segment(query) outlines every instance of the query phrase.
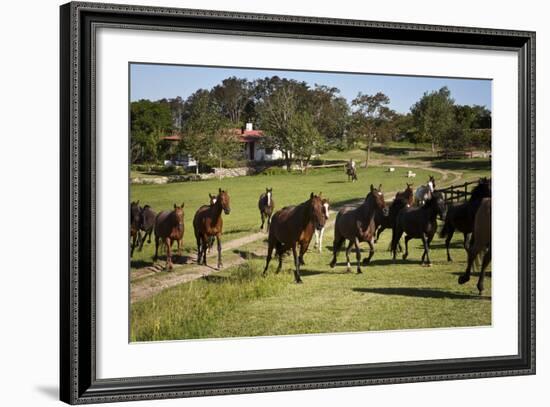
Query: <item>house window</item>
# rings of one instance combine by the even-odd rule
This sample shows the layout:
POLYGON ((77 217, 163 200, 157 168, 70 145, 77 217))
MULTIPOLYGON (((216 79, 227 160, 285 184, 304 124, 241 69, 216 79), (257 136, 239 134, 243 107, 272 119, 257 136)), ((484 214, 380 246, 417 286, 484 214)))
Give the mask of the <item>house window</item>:
POLYGON ((273 148, 266 148, 265 150, 265 154, 268 155, 274 154, 273 153, 273 148))

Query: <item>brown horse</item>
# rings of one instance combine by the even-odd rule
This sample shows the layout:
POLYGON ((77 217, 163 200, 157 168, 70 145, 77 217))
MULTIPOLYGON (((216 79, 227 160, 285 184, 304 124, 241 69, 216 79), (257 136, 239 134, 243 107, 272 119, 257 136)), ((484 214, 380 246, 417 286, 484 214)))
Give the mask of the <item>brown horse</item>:
POLYGON ((267 229, 268 231, 271 223, 271 219, 274 209, 274 202, 272 196, 272 188, 266 188, 266 191, 260 195, 258 203, 258 207, 260 212, 261 218, 261 224, 260 229, 263 230, 265 219, 267 219, 267 229))
POLYGON ((140 230, 144 231, 144 235, 142 236, 141 241, 139 248, 139 251, 141 251, 145 242, 146 238, 148 237, 147 243, 150 244, 151 242, 151 236, 153 232, 154 227, 156 218, 156 214, 149 205, 145 205, 141 210, 140 219, 140 230))
POLYGON ((182 241, 184 234, 184 210, 183 212, 184 203, 182 203, 180 207, 174 204, 174 211, 163 211, 158 214, 155 221, 154 231, 155 235, 155 254, 153 259, 155 262, 158 258, 158 253, 159 245, 161 242, 165 244, 167 251, 167 269, 171 270, 173 266, 172 261, 171 247, 174 241, 176 241, 178 245, 177 255, 181 256, 182 241))
POLYGON ((130 207, 130 233, 131 243, 130 258, 133 254, 136 244, 139 245, 141 240, 140 228, 141 218, 141 209, 139 205, 139 201, 131 202, 130 207))
POLYGON ((468 251, 468 263, 465 273, 459 277, 458 284, 463 284, 470 280, 471 271, 474 260, 483 250, 488 250, 484 253, 479 279, 477 285, 480 294, 480 296, 484 288, 484 280, 485 270, 491 260, 491 198, 483 198, 475 216, 473 234, 473 241, 471 246, 468 251))
POLYGON ((440 233, 440 237, 446 237, 445 243, 447 252, 447 260, 452 261, 449 249, 450 243, 456 230, 463 233, 464 239, 464 249, 468 252, 468 236, 473 232, 475 217, 477 211, 483 199, 491 196, 491 190, 490 181, 486 178, 480 178, 477 186, 473 189, 469 201, 449 207, 445 220, 444 225, 440 233))
POLYGON ((227 192, 220 188, 214 204, 200 207, 195 214, 193 221, 194 231, 197 244, 197 263, 207 265, 206 254, 210 241, 210 237, 216 237, 217 241, 218 257, 218 269, 223 268, 221 253, 222 249, 221 238, 223 227, 222 210, 227 216, 230 212, 230 198, 227 192))
POLYGON ((332 269, 336 264, 337 254, 343 244, 346 240, 350 241, 346 250, 347 272, 351 271, 351 266, 349 256, 352 245, 355 245, 357 264, 357 273, 361 273, 361 256, 359 246, 360 242, 365 241, 369 244, 370 250, 369 257, 364 261, 364 265, 369 263, 374 253, 374 248, 373 244, 376 227, 374 219, 377 212, 382 212, 385 207, 385 203, 381 184, 377 190, 371 183, 370 191, 361 205, 354 209, 350 207, 343 207, 338 213, 335 220, 333 250, 333 258, 329 265, 332 269))
POLYGON ((314 230, 320 230, 324 227, 326 220, 323 208, 323 199, 320 193, 318 196, 311 192, 310 199, 296 206, 290 206, 282 208, 273 215, 268 237, 268 248, 265 268, 263 274, 267 273, 268 267, 272 257, 273 250, 276 249, 276 253, 279 258, 277 273, 282 269, 282 256, 287 250, 292 250, 295 265, 294 274, 296 283, 302 283, 300 272, 300 266, 304 264, 303 257, 309 246, 314 230), (296 245, 300 245, 300 250, 298 255, 296 245))
POLYGON ((434 191, 422 207, 406 207, 400 210, 398 214, 393 227, 391 249, 393 253, 393 261, 395 262, 397 246, 403 233, 405 233, 405 252, 403 256, 404 261, 408 256, 408 241, 414 238, 422 240, 424 251, 421 260, 422 265, 426 259, 426 265, 431 267, 431 262, 429 256, 429 246, 437 230, 437 215, 444 219, 446 208, 442 193, 434 191))
POLYGON ((410 206, 412 206, 414 202, 414 192, 412 187, 414 183, 408 184, 410 183, 406 183, 407 186, 404 191, 396 193, 395 199, 403 200, 404 201, 410 206))
POLYGON ((412 206, 414 199, 414 192, 412 188, 413 184, 406 183, 407 186, 403 192, 397 192, 393 201, 389 208, 388 213, 377 212, 375 216, 375 222, 377 229, 376 237, 374 243, 378 241, 381 234, 385 229, 392 229, 399 211, 406 206, 412 206))

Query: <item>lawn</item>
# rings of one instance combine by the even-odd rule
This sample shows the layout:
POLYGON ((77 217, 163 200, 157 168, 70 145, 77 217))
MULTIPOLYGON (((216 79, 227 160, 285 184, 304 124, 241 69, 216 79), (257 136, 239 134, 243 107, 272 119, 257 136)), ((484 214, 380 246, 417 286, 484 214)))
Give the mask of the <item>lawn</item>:
MULTIPOLYGON (((224 253, 224 262, 229 265, 232 260, 246 258, 245 262, 206 277, 166 289, 131 305, 131 341, 140 341, 270 335, 472 326, 491 325, 491 279, 489 270, 484 295, 479 296, 475 287, 476 273, 469 284, 462 286, 457 284, 458 275, 465 270, 465 255, 460 238, 456 236, 452 248, 453 263, 447 263, 442 239, 435 237, 430 255, 434 264, 430 269, 419 265, 421 250, 419 241, 410 241, 410 258, 405 263, 399 256, 395 265, 387 249, 392 232, 386 231, 377 245, 372 264, 363 268, 363 274, 345 273, 345 253, 340 253, 339 262, 334 270, 329 267, 333 229, 326 230, 324 253, 308 252, 302 274, 304 285, 293 284, 290 258, 286 258, 282 274, 275 275, 276 261, 272 261, 268 277, 261 276, 265 260, 266 243, 263 238, 224 253)), ((362 198, 366 195, 370 184, 382 184, 387 200, 391 199, 390 191, 402 190, 407 180, 406 169, 397 167, 395 173, 387 173, 385 167, 359 168, 359 182, 348 183, 342 168, 315 169, 306 174, 284 173, 162 185, 132 185, 131 196, 142 204, 148 203, 156 210, 169 209, 176 203, 185 202, 185 221, 186 233, 184 253, 194 259, 196 251, 192 228, 192 219, 195 209, 208 202, 208 193, 214 193, 220 187, 230 191, 232 214, 223 216, 225 228, 223 238, 225 242, 259 232, 258 196, 267 187, 274 187, 273 198, 277 207, 303 202, 313 192, 321 192, 330 199, 333 207, 362 198)), ((488 161, 473 160, 468 163, 461 161, 442 164, 441 169, 462 172, 472 176, 490 175, 488 161)), ((136 251, 131 263, 131 271, 151 264, 154 247, 146 244, 142 253, 136 251)), ((429 174, 436 175, 436 183, 441 184, 441 174, 427 169, 412 168, 417 174, 416 182, 425 181, 429 174)), ((141 278, 139 282, 153 285, 160 284, 169 273, 162 272, 141 278)), ((188 266, 177 265, 175 273, 184 272, 188 266)))
MULTIPOLYGON (((251 257, 248 262, 213 275, 168 289, 150 298, 132 305, 131 314, 131 340, 136 341, 257 336, 336 332, 475 326, 491 325, 491 272, 488 268, 485 292, 480 297, 475 286, 478 277, 475 273, 470 282, 462 286, 457 283, 458 276, 465 268, 465 252, 458 237, 452 245, 453 263, 447 263, 442 239, 435 237, 430 255, 433 263, 431 268, 420 266, 419 261, 422 252, 419 241, 410 241, 410 258, 404 262, 399 256, 395 265, 387 249, 391 235, 391 231, 385 231, 376 247, 376 252, 371 265, 363 267, 363 274, 346 273, 345 253, 340 252, 338 265, 333 270, 328 266, 331 256, 332 230, 327 230, 323 253, 309 251, 305 258, 306 264, 302 272, 304 284, 298 285, 293 282, 291 257, 285 257, 283 272, 275 275, 276 261, 272 261, 267 278, 261 276, 265 261, 266 242, 259 241, 240 249, 251 257)), ((355 256, 353 252, 351 258, 354 265, 355 256)))

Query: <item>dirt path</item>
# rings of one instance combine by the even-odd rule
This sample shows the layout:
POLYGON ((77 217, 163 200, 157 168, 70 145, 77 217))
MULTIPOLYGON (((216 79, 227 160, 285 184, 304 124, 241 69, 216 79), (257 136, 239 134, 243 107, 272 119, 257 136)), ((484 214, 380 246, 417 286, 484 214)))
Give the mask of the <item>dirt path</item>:
MULTIPOLYGON (((131 271, 131 287, 130 292, 131 304, 150 297, 168 288, 207 276, 220 271, 216 268, 208 266, 198 265, 188 257, 183 265, 176 265, 171 273, 164 272, 164 263, 157 263, 151 266, 131 271)), ((395 162, 390 165, 386 164, 380 166, 391 167, 404 167, 429 169, 442 175, 442 181, 446 186, 454 184, 462 178, 462 172, 449 171, 433 168, 429 162, 421 162, 414 165, 395 162), (454 177, 449 180, 450 176, 454 177)), ((222 252, 231 251, 251 243, 267 238, 267 234, 263 232, 259 232, 226 242, 223 246, 222 252)), ((235 266, 243 263, 247 260, 241 256, 224 261, 224 268, 235 266)), ((329 229, 333 227, 335 215, 341 206, 330 209, 331 216, 325 227, 329 229)), ((208 257, 212 265, 216 263, 217 250, 212 250, 208 257)), ((397 191, 391 191, 386 193, 388 197, 394 196, 397 191)), ((361 204, 362 199, 345 205, 361 204)), ((253 253, 262 256, 266 253, 253 253)))

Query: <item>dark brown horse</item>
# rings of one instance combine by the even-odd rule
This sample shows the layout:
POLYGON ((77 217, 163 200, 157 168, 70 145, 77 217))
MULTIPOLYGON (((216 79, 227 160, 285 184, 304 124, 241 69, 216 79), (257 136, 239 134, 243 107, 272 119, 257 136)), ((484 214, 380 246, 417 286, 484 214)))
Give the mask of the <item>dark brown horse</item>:
POLYGON ((480 294, 480 296, 484 289, 484 280, 485 270, 491 260, 491 198, 484 198, 481 202, 475 216, 473 232, 473 241, 468 251, 468 263, 465 273, 459 277, 459 284, 463 284, 470 280, 472 266, 475 258, 484 250, 486 250, 483 259, 479 279, 477 285, 480 294))
POLYGON ((468 251, 468 235, 472 233, 475 219, 475 215, 483 199, 491 196, 491 192, 490 183, 487 178, 481 178, 478 184, 473 190, 469 200, 463 203, 449 207, 442 230, 439 237, 446 238, 445 242, 447 253, 447 260, 452 261, 449 250, 450 243, 456 229, 464 235, 464 249, 468 251))
POLYGON ((272 188, 266 188, 266 191, 260 195, 258 203, 258 207, 260 212, 261 218, 261 224, 260 229, 263 230, 265 219, 267 219, 267 229, 268 231, 271 223, 271 219, 274 209, 274 202, 272 196, 272 188))
POLYGON ((408 241, 415 238, 421 239, 424 247, 421 263, 423 265, 426 258, 426 265, 431 267, 431 262, 429 258, 429 246, 437 229, 437 214, 444 219, 445 211, 445 202, 440 192, 434 191, 422 207, 406 207, 400 210, 397 216, 393 230, 391 247, 393 254, 393 260, 395 261, 397 246, 402 235, 406 232, 405 241, 405 252, 402 259, 408 258, 408 241))
POLYGON ((377 212, 382 212, 385 207, 385 203, 381 184, 377 190, 372 184, 370 190, 363 203, 358 208, 344 207, 338 212, 335 220, 333 250, 333 258, 329 265, 332 269, 336 264, 337 258, 337 254, 346 240, 349 241, 346 251, 347 271, 351 271, 351 265, 349 257, 350 252, 353 245, 355 245, 357 265, 357 273, 361 273, 361 255, 359 245, 360 242, 366 241, 369 245, 370 250, 368 258, 364 260, 364 265, 368 264, 374 253, 374 248, 373 244, 376 227, 374 219, 377 212))
POLYGON ((375 222, 377 229, 375 243, 378 241, 381 234, 385 229, 393 229, 393 226, 398 213, 401 209, 407 206, 412 206, 414 199, 414 192, 412 188, 413 184, 406 183, 407 186, 404 191, 397 192, 393 201, 387 213, 381 212, 377 212, 375 218, 375 222))
POLYGON ((139 205, 139 200, 131 202, 130 207, 130 230, 131 246, 130 257, 133 256, 133 251, 134 253, 135 246, 140 244, 141 236, 140 232, 141 214, 141 209, 139 205))
POLYGON ((218 257, 218 270, 223 267, 221 254, 222 250, 221 237, 223 230, 222 210, 227 216, 230 212, 230 198, 227 192, 220 188, 214 204, 200 207, 195 214, 193 221, 194 231, 197 244, 197 263, 207 265, 206 257, 206 253, 209 246, 210 238, 215 237, 217 241, 218 257))
POLYGON ((276 253, 279 258, 279 263, 277 269, 277 274, 282 269, 282 258, 285 251, 292 250, 295 265, 294 274, 296 283, 302 283, 300 272, 300 266, 304 264, 303 257, 309 246, 314 230, 320 230, 324 227, 326 220, 324 212, 323 199, 320 193, 318 196, 311 193, 310 199, 296 206, 290 206, 282 208, 273 215, 268 237, 268 248, 265 268, 263 274, 267 273, 268 267, 272 257, 273 250, 276 249, 276 253), (300 246, 299 255, 296 246, 300 246))
POLYGON ((155 224, 156 214, 149 205, 145 205, 141 210, 140 223, 140 230, 144 231, 139 248, 139 251, 141 251, 145 242, 145 239, 148 237, 147 243, 151 244, 151 236, 153 232, 154 226, 155 224))
POLYGON ((155 221, 154 231, 155 235, 155 254, 153 258, 155 262, 158 258, 158 251, 161 241, 166 246, 167 254, 167 269, 169 270, 173 269, 171 248, 174 241, 176 241, 178 246, 177 256, 181 256, 181 250, 183 242, 184 230, 184 210, 183 212, 184 203, 182 203, 180 207, 174 204, 174 209, 171 211, 163 211, 158 214, 155 221))

